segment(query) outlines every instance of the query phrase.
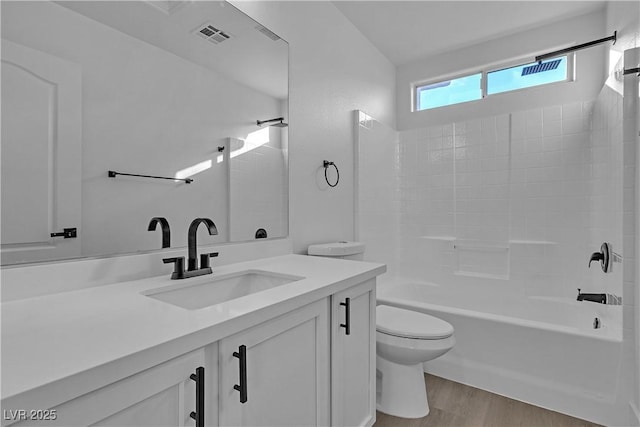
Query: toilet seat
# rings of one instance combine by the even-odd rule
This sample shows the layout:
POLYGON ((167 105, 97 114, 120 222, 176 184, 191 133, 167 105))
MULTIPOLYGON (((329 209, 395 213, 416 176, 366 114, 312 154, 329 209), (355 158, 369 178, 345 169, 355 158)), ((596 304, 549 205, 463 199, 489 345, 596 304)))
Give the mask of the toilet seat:
POLYGON ((424 313, 383 305, 376 306, 376 330, 380 333, 405 338, 428 340, 444 339, 452 336, 454 332, 453 326, 445 321, 424 313))

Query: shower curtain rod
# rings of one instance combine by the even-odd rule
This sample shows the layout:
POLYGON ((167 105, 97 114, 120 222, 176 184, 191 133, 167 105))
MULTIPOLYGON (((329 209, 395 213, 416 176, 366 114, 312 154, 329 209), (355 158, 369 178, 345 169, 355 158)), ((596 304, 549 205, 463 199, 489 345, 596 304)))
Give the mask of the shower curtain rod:
POLYGON ((640 67, 635 67, 637 68, 625 69, 623 73, 625 75, 636 73, 638 73, 638 76, 640 76, 640 67))
POLYGON ((578 45, 556 51, 537 56, 535 57, 535 61, 539 62, 539 63, 546 59, 558 56, 562 54, 569 53, 578 50, 584 49, 599 44, 609 41, 613 41, 613 44, 615 44, 617 39, 617 31, 614 31, 614 34, 611 36, 578 45))

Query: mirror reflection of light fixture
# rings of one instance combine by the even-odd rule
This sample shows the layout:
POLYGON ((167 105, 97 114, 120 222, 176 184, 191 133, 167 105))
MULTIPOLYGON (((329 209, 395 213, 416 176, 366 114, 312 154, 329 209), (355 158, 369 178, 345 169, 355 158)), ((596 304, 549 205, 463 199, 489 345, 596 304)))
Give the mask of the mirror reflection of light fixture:
POLYGON ((279 117, 274 119, 264 120, 263 121, 259 120, 256 121, 257 126, 261 127, 265 124, 269 124, 269 126, 279 127, 283 128, 284 127, 288 127, 288 123, 284 123, 284 119, 283 117, 279 117), (280 122, 278 123, 270 124, 268 123, 273 123, 271 122, 280 122))

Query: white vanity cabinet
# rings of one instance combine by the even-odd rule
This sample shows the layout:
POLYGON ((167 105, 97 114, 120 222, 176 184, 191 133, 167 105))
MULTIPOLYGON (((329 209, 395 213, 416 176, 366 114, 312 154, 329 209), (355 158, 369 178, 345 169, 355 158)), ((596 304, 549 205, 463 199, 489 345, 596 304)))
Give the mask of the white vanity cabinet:
MULTIPOLYGON (((123 284, 121 289, 108 287, 64 296, 72 299, 73 306, 100 313, 106 321, 118 322, 109 310, 102 313, 105 297, 95 297, 101 290, 117 302, 127 296, 126 292, 137 292, 131 303, 137 310, 136 334, 123 329, 122 333, 127 339, 115 338, 113 324, 103 328, 101 322, 91 326, 91 331, 99 337, 94 343, 108 342, 126 349, 129 341, 168 318, 176 324, 171 337, 163 342, 147 340, 144 350, 154 349, 154 361, 147 364, 143 353, 132 353, 114 361, 114 365, 79 370, 53 383, 42 383, 26 392, 9 394, 3 400, 3 426, 170 426, 195 427, 240 426, 371 426, 375 421, 375 276, 385 271, 383 266, 357 263, 339 264, 336 272, 326 273, 335 266, 332 261, 292 255, 284 259, 288 272, 310 279, 288 287, 276 287, 271 294, 224 303, 215 309, 201 310, 169 309, 139 293, 149 288, 144 282, 123 284), (5 411, 32 407, 55 412, 55 417, 40 421, 12 417, 5 411), (127 366, 128 360, 147 368, 122 379, 118 374, 118 367, 127 366), (204 414, 204 422, 197 423, 190 415, 204 414), (94 390, 89 392, 88 384, 95 384, 94 390)), ((3 349, 3 362, 15 368, 27 368, 32 361, 22 363, 19 351, 5 353, 3 349), (5 361, 5 354, 11 356, 10 363, 5 361)), ((52 360, 66 360, 83 349, 75 345, 68 348, 57 349, 52 360)), ((7 305, 16 324, 21 312, 30 309, 27 303, 7 305)), ((39 311, 47 313, 47 307, 57 307, 50 312, 58 317, 57 299, 52 296, 39 311)), ((29 346, 24 353, 36 357, 40 367, 48 360, 29 346)), ((76 335, 81 337, 85 330, 69 322, 76 335)), ((85 367, 93 359, 83 353, 85 367)), ((50 369, 54 372, 61 370, 52 361, 50 369)), ((10 379, 17 385, 20 378, 14 374, 10 379)), ((25 345, 24 341, 14 338, 13 343, 25 345)))
POLYGON ((219 426, 301 426, 328 425, 330 413, 329 399, 330 393, 329 386, 330 358, 328 298, 323 299, 221 340, 218 344, 219 376, 219 426))
POLYGON ((66 427, 79 426, 151 426, 155 427, 184 426, 196 426, 195 420, 190 417, 191 413, 196 411, 196 381, 190 377, 197 374, 199 368, 204 368, 205 363, 204 350, 198 350, 166 362, 72 400, 36 415, 49 419, 19 421, 11 426, 62 426, 66 427))
POLYGON ((375 278, 331 296, 331 331, 332 335, 331 356, 331 403, 332 407, 331 426, 371 426, 375 421, 375 394, 376 390, 375 375, 376 352, 375 323, 375 307, 376 303, 375 286, 375 278))

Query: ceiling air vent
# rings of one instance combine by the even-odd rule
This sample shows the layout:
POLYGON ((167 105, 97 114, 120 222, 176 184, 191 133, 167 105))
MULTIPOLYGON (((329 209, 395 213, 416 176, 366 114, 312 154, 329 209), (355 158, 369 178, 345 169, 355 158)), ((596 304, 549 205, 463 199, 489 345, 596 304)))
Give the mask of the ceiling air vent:
POLYGON ((280 40, 280 37, 265 27, 261 25, 257 25, 255 28, 267 37, 274 41, 280 40))
POLYGON ((218 44, 230 39, 230 35, 210 24, 211 23, 207 23, 200 26, 193 31, 193 35, 194 34, 214 44, 218 44))

